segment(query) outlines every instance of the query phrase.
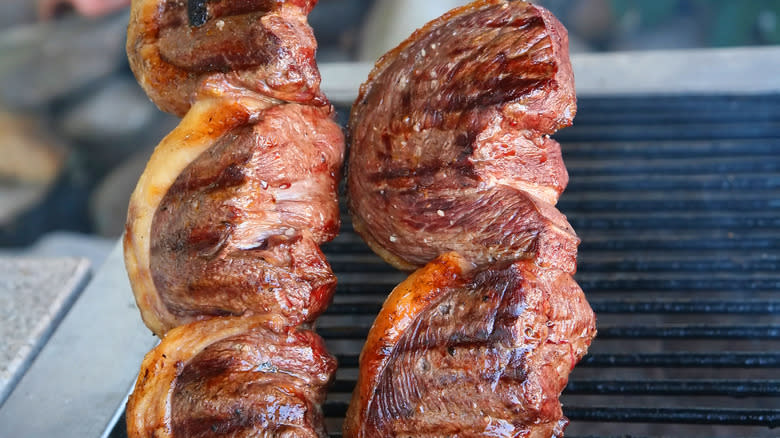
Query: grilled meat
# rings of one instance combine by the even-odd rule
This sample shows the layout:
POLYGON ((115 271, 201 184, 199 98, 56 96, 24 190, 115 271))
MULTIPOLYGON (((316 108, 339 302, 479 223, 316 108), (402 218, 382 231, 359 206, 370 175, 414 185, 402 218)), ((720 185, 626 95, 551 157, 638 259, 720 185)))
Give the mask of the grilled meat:
POLYGON ((568 180, 558 143, 548 137, 559 128, 570 125, 576 111, 573 75, 568 57, 568 36, 561 24, 546 10, 521 1, 482 0, 452 11, 428 24, 378 61, 354 104, 350 124, 350 147, 348 183, 349 204, 355 229, 377 253, 398 268, 410 270, 420 267, 443 252, 458 251, 477 264, 537 256, 541 263, 573 273, 578 239, 563 215, 553 209, 568 180))
POLYGON ((524 2, 503 0, 478 0, 427 24, 377 63, 354 104, 350 126, 348 193, 354 226, 375 252, 400 269, 420 268, 390 294, 371 330, 360 359, 360 374, 344 426, 344 438, 391 436, 438 437, 560 437, 567 424, 558 399, 574 366, 585 354, 595 333, 595 316, 571 274, 575 273, 578 237, 555 205, 568 180, 559 145, 548 136, 571 123, 576 111, 573 75, 568 57, 566 30, 548 11, 524 2))
POLYGON ((226 317, 192 323, 170 330, 159 346, 145 356, 135 388, 128 401, 127 420, 129 437, 207 437, 211 436, 254 437, 328 437, 323 427, 321 405, 325 398, 325 391, 335 372, 337 362, 325 350, 322 339, 311 331, 279 329, 279 323, 272 316, 246 318, 226 317))
POLYGON ((180 124, 157 148, 131 199, 125 236, 125 252, 128 270, 139 307, 148 326, 160 336, 174 326, 210 316, 273 313, 287 317, 291 326, 314 320, 330 302, 336 280, 318 245, 335 237, 340 223, 336 192, 343 158, 343 135, 340 128, 332 119, 329 108, 289 104, 266 108, 263 102, 246 97, 242 100, 208 99, 197 103, 180 124))
POLYGON ((305 18, 317 0, 133 0, 128 37, 128 57, 138 80, 160 108, 185 118, 156 148, 131 198, 124 241, 125 263, 138 306, 146 325, 164 340, 147 355, 126 412, 129 437, 327 437, 321 406, 336 367, 335 359, 326 353, 322 340, 308 329, 330 302, 337 281, 318 245, 336 236, 340 225, 337 192, 344 152, 344 137, 333 117, 333 109, 318 88, 320 79, 314 57, 316 42, 305 18))
POLYGON ((396 287, 385 303, 370 332, 361 357, 358 384, 348 411, 344 437, 412 436, 417 437, 451 436, 540 437, 560 436, 566 424, 558 397, 567 383, 569 373, 585 353, 595 332, 595 318, 582 291, 570 275, 558 270, 540 267, 531 260, 504 262, 486 268, 475 268, 465 259, 453 252, 437 258, 396 287))
POLYGON ((128 31, 127 50, 131 68, 150 98, 164 111, 183 116, 198 96, 218 95, 227 90, 248 90, 272 99, 324 106, 329 103, 320 90, 320 77, 314 56, 318 45, 305 17, 318 1, 314 0, 133 0, 128 31))

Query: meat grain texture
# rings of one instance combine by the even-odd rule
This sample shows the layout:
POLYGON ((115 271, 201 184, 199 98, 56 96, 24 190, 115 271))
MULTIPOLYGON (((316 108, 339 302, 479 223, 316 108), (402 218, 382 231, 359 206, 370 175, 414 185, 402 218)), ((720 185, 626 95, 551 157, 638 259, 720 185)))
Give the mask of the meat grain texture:
POLYGON ((568 180, 559 144, 549 136, 572 122, 577 108, 566 30, 548 11, 521 1, 481 0, 452 11, 426 25, 378 61, 353 106, 349 129, 348 197, 355 228, 374 251, 399 269, 418 270, 392 291, 370 331, 360 359, 360 373, 344 426, 344 437, 562 437, 567 422, 558 399, 574 366, 585 354, 595 334, 595 316, 571 274, 575 274, 578 237, 555 205, 568 180))
POLYGON ((553 266, 571 273, 575 271, 578 238, 567 221, 553 206, 569 181, 558 143, 548 137, 558 129, 570 125, 576 112, 573 75, 568 58, 568 35, 560 23, 547 11, 523 2, 480 1, 451 12, 425 26, 378 61, 355 102, 349 127, 350 145, 348 184, 350 209, 356 230, 378 254, 400 269, 415 270, 444 252, 457 251, 479 264, 535 256, 541 264, 553 266))
POLYGON ((582 291, 571 276, 559 270, 542 268, 530 259, 495 264, 477 269, 457 253, 448 253, 436 259, 398 285, 387 299, 370 332, 361 357, 359 383, 350 405, 343 435, 351 437, 477 437, 542 437, 561 436, 567 421, 562 413, 559 395, 567 383, 569 373, 586 352, 594 332, 595 318, 582 291))
POLYGON ((331 106, 320 90, 320 77, 315 60, 316 42, 306 17, 316 0, 133 0, 128 35, 128 55, 132 69, 151 99, 163 110, 184 116, 180 124, 156 148, 131 197, 124 240, 125 262, 138 307, 147 326, 164 340, 146 357, 126 410, 129 437, 327 437, 321 407, 337 364, 311 326, 331 301, 337 281, 319 246, 335 237, 340 226, 337 190, 344 154, 344 138, 331 106))
POLYGON ((320 405, 324 402, 325 391, 336 369, 335 359, 328 354, 321 338, 311 331, 303 329, 283 330, 272 315, 246 318, 228 317, 196 322, 173 329, 164 338, 160 344, 145 357, 134 392, 129 398, 127 412, 128 436, 161 438, 226 436, 239 437, 289 437, 314 438, 327 436, 324 430, 320 405))

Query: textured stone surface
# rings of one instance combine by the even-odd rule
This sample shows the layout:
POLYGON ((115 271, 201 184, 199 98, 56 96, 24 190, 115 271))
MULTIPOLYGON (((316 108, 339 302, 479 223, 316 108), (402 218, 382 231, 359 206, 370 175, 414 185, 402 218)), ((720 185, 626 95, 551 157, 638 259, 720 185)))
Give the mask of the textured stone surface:
POLYGON ((6 398, 32 361, 85 284, 89 273, 89 261, 79 258, 18 258, 2 257, 0 264, 0 404, 6 398))

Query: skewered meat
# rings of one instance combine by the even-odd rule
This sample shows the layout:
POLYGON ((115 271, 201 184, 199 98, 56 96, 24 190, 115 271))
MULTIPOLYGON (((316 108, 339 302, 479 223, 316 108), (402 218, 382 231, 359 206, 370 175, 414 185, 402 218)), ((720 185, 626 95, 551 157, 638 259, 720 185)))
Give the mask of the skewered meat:
POLYGON ((337 365, 327 353, 319 336, 306 329, 330 302, 337 281, 318 245, 334 238, 340 225, 336 192, 344 154, 344 136, 333 118, 333 109, 318 88, 320 79, 314 57, 316 42, 305 18, 317 0, 133 0, 128 37, 128 56, 141 85, 161 109, 185 116, 177 128, 164 139, 153 154, 131 198, 124 242, 126 267, 144 322, 164 341, 147 356, 126 410, 129 437, 326 437, 321 406, 337 365))
POLYGON ((596 332, 594 314, 571 275, 576 271, 577 236, 555 205, 568 180, 559 145, 548 136, 571 122, 576 111, 573 76, 568 57, 566 29, 547 11, 522 1, 478 0, 429 23, 378 62, 354 105, 350 125, 350 152, 348 191, 354 226, 375 252, 400 269, 420 268, 390 294, 371 330, 360 358, 360 373, 344 426, 344 438, 389 436, 442 437, 559 437, 568 423, 558 399, 575 364, 583 357, 596 332))
POLYGON ((249 90, 272 99, 325 106, 329 103, 319 89, 320 77, 314 56, 318 45, 305 17, 316 4, 317 0, 188 0, 133 0, 128 35, 127 50, 131 68, 150 98, 164 111, 183 116, 196 96, 218 94, 227 89, 249 90))
POLYGON ((453 436, 540 437, 560 436, 566 424, 558 397, 566 385, 569 373, 585 353, 595 332, 595 318, 580 288, 569 275, 558 270, 540 267, 531 260, 504 262, 485 268, 475 268, 459 255, 450 253, 437 258, 396 287, 385 303, 370 332, 362 354, 358 384, 349 409, 344 429, 344 437, 415 436, 453 436))
POLYGON ((443 252, 458 251, 479 264, 534 255, 541 263, 574 273, 578 239, 563 215, 553 207, 568 181, 559 144, 548 137, 559 128, 570 125, 576 111, 573 76, 568 57, 567 31, 548 11, 526 3, 501 0, 483 0, 455 10, 426 25, 398 47, 381 58, 363 86, 353 108, 350 126, 351 147, 348 180, 349 205, 355 228, 374 251, 398 268, 410 270, 420 267, 443 252))
POLYGON ((279 329, 279 322, 268 316, 246 318, 226 317, 197 322, 171 330, 159 345, 145 357, 135 388, 128 401, 128 433, 130 437, 205 437, 214 435, 241 437, 327 437, 323 427, 321 405, 325 398, 325 391, 336 370, 336 360, 326 352, 321 338, 311 331, 279 329))
POLYGON ((126 265, 144 321, 158 336, 178 325, 212 316, 276 312, 288 318, 290 325, 313 321, 330 302, 337 281, 318 245, 335 237, 340 223, 336 192, 343 155, 343 134, 332 118, 329 108, 289 104, 265 108, 264 102, 249 97, 199 100, 176 129, 157 147, 131 199, 125 236, 126 265))

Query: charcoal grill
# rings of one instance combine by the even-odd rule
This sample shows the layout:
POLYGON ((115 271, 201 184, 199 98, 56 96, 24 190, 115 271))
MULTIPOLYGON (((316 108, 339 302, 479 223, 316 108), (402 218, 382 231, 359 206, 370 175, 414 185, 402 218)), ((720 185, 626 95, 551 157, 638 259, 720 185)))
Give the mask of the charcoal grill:
MULTIPOLYGON (((718 88, 703 74, 708 92, 702 92, 695 76, 664 84, 665 95, 637 78, 634 96, 621 91, 603 97, 604 86, 581 72, 585 65, 612 65, 605 77, 617 77, 613 90, 620 88, 621 78, 642 76, 620 71, 618 58, 574 59, 581 98, 575 126, 558 133, 572 182, 558 204, 582 238, 577 278, 599 318, 599 334, 589 354, 575 370, 562 398, 566 415, 572 420, 566 437, 691 437, 777 437, 780 431, 780 339, 780 86, 776 78, 758 87, 773 90, 757 92, 749 82, 740 92, 714 93, 718 88)), ((318 329, 341 364, 325 408, 329 430, 338 432, 357 376, 358 356, 370 325, 388 292, 406 277, 376 257, 354 233, 346 215, 340 236, 324 248, 340 281, 333 305, 318 322, 318 329)), ((97 323, 109 325, 126 320, 146 335, 126 340, 117 335, 127 351, 104 354, 90 350, 90 338, 73 341, 87 308, 73 310, 49 344, 62 345, 70 341, 86 352, 73 353, 111 377, 90 382, 97 387, 121 374, 125 377, 108 389, 125 394, 144 352, 155 342, 141 327, 122 269, 118 250, 79 301, 85 306, 114 289, 123 309, 97 323)), ((94 395, 85 400, 75 383, 59 391, 90 409, 107 413, 92 429, 76 424, 81 433, 67 436, 98 436, 88 431, 104 431, 103 436, 124 437, 123 402, 106 403, 94 395)), ((37 362, 20 385, 30 395, 49 387, 37 362)), ((693 55, 685 54, 648 64, 670 77, 678 65, 687 65, 693 55)), ((40 397, 26 403, 47 407, 62 421, 70 421, 57 402, 40 397)), ((327 92, 341 102, 350 102, 356 88, 353 82, 339 99, 338 90, 327 92)), ((70 370, 54 379, 83 380, 89 371, 70 370)), ((39 361, 71 360, 43 351, 39 361)), ((0 422, 14 417, 6 413, 11 400, 0 411, 0 422)), ((339 112, 343 123, 349 107, 341 106, 339 112)), ((58 367, 49 367, 49 373, 64 373, 58 367)), ((361 81, 366 71, 352 72, 361 81)), ((728 65, 748 65, 743 60, 728 65)))

